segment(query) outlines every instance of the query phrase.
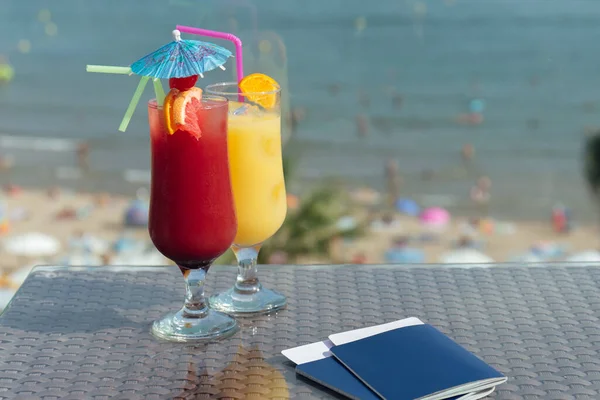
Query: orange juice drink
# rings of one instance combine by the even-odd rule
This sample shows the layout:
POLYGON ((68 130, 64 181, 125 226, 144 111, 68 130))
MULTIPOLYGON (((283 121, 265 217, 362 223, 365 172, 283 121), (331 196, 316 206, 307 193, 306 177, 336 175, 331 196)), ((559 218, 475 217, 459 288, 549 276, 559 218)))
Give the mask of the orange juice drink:
POLYGON ((238 224, 238 230, 234 243, 241 247, 256 245, 268 239, 281 227, 287 212, 286 194, 282 162, 281 133, 281 118, 279 112, 269 112, 251 108, 237 115, 235 110, 245 106, 240 103, 231 102, 228 126, 228 148, 232 185, 238 224))
POLYGON ((210 297, 210 304, 213 309, 236 315, 248 315, 258 313, 268 313, 284 308, 287 303, 286 297, 277 291, 264 287, 258 279, 257 270, 258 257, 262 244, 275 234, 283 224, 287 210, 287 203, 282 160, 280 87, 275 80, 263 74, 255 73, 245 77, 238 82, 227 82, 208 86, 206 90, 210 93, 221 95, 229 99, 228 132, 228 152, 231 182, 238 227, 232 248, 238 263, 238 274, 234 285, 227 290, 210 297))

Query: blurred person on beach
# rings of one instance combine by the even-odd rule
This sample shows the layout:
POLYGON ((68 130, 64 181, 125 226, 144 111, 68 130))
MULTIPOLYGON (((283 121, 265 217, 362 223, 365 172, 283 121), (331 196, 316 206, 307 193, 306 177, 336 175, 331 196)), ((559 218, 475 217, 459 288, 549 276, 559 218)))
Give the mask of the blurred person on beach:
MULTIPOLYGON (((468 105, 468 112, 459 114, 456 119, 459 124, 468 125, 478 125, 484 122, 484 112, 486 107, 486 103, 484 99, 477 97, 473 97, 470 101, 468 105)), ((475 91, 478 92, 478 90, 475 91)))
POLYGON ((88 171, 90 167, 89 164, 89 159, 90 147, 88 143, 86 142, 82 142, 80 143, 79 143, 76 150, 77 160, 79 168, 85 171, 88 171))
POLYGON ((469 111, 464 114, 460 114, 458 117, 458 122, 462 124, 471 125, 477 125, 481 124, 484 120, 483 113, 485 109, 485 100, 478 98, 473 98, 469 103, 469 111))
POLYGON ((424 181, 430 181, 434 179, 436 175, 435 171, 432 169, 428 168, 422 170, 420 176, 421 174, 421 179, 424 181))
POLYGON ((478 77, 475 76, 471 78, 470 87, 471 85, 471 91, 475 93, 479 93, 481 90, 482 85, 478 77))
POLYGON ((582 105, 582 110, 587 113, 593 113, 597 110, 597 106, 596 102, 592 101, 584 101, 582 105))
POLYGON ((327 89, 330 95, 333 97, 337 96, 341 90, 341 85, 336 83, 331 83, 333 84, 328 85, 327 89))
POLYGON ((115 256, 114 255, 113 253, 109 252, 108 252, 101 255, 102 264, 105 265, 110 265, 115 256))
POLYGON ((392 99, 392 105, 394 109, 399 110, 402 108, 403 102, 404 101, 402 95, 401 95, 397 92, 394 90, 391 97, 392 99))
POLYGON ((384 174, 386 182, 387 188, 388 205, 391 207, 394 207, 399 197, 400 193, 400 188, 402 181, 399 171, 399 167, 397 161, 392 159, 388 159, 385 163, 384 174))
POLYGON ((351 261, 352 264, 367 264, 368 262, 367 255, 362 252, 360 252, 353 255, 351 261))
POLYGON ((487 216, 488 212, 488 207, 491 196, 490 190, 492 185, 492 182, 490 178, 486 176, 481 176, 477 181, 475 185, 471 188, 470 193, 470 198, 472 202, 476 204, 479 208, 481 212, 482 216, 487 216))
POLYGON ((366 137, 368 134, 369 129, 368 126, 368 122, 367 118, 364 114, 360 114, 356 116, 357 133, 359 137, 366 137))
POLYGON ((304 121, 305 115, 305 111, 304 109, 299 107, 294 107, 289 115, 290 122, 289 123, 292 136, 296 133, 298 126, 303 119, 304 121))
POLYGON ((471 236, 467 235, 461 235, 458 239, 456 243, 456 248, 462 249, 467 248, 471 248, 475 247, 475 241, 471 236))
POLYGON ((530 86, 533 87, 537 87, 539 84, 539 77, 536 75, 532 75, 529 80, 530 86))
POLYGON ((462 162, 462 168, 464 169, 464 173, 466 177, 474 178, 476 176, 482 176, 478 169, 475 157, 475 148, 472 144, 468 143, 462 146, 460 153, 462 162))
POLYGON ((459 114, 457 118, 457 122, 460 124, 465 125, 480 125, 484 120, 484 118, 482 114, 478 113, 466 113, 464 114, 459 114))
POLYGON ((464 145, 463 146, 461 150, 461 156, 465 165, 471 165, 475 152, 474 145, 468 143, 464 145))
POLYGON ((6 172, 11 170, 14 165, 14 157, 13 157, 9 155, 4 155, 0 154, 0 172, 6 172))
POLYGON ((531 130, 535 130, 539 128, 540 124, 540 120, 539 119, 534 117, 535 118, 531 118, 527 119, 526 123, 527 127, 531 130))
POLYGON ((52 200, 56 200, 60 198, 61 192, 59 187, 57 186, 51 186, 47 191, 48 198, 52 200))
POLYGON ((358 102, 361 107, 365 108, 369 108, 371 103, 369 95, 363 90, 361 88, 358 93, 358 102))
POLYGON ((475 161, 475 149, 473 145, 469 143, 462 146, 459 152, 461 160, 461 165, 449 165, 436 170, 429 168, 423 169, 420 174, 422 181, 430 181, 436 179, 473 179, 482 176, 480 169, 475 161))

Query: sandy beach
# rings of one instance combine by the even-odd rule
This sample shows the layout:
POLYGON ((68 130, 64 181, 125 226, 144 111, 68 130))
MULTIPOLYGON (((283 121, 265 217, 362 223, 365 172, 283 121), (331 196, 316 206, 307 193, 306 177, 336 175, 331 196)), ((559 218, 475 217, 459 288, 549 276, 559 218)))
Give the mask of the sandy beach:
POLYGON ((6 209, 4 213, 7 218, 7 229, 1 234, 4 242, 13 237, 32 232, 39 232, 58 239, 62 249, 52 256, 24 256, 12 254, 2 247, 0 251, 2 271, 9 272, 24 265, 34 263, 53 264, 64 258, 73 250, 69 245, 70 241, 84 234, 90 235, 107 243, 109 248, 106 253, 95 255, 108 261, 115 255, 109 246, 125 234, 129 237, 151 244, 146 227, 129 228, 124 225, 124 215, 132 199, 121 196, 106 194, 77 193, 64 189, 55 191, 51 194, 49 190, 27 189, 18 188, 14 193, 6 195, 3 199, 6 209))
POLYGON ((385 251, 393 246, 397 240, 411 237, 405 246, 420 249, 424 252, 424 262, 429 263, 439 263, 443 254, 447 253, 458 247, 458 241, 466 236, 470 236, 476 244, 479 251, 487 255, 497 262, 509 262, 520 256, 530 252, 533 246, 546 244, 560 246, 563 250, 562 258, 574 253, 598 248, 598 230, 594 225, 576 227, 573 231, 565 234, 554 232, 550 222, 530 221, 517 221, 505 222, 512 232, 490 232, 483 229, 469 235, 465 234, 465 228, 469 223, 468 219, 459 217, 454 219, 443 232, 438 233, 437 240, 429 241, 419 240, 418 236, 429 233, 416 218, 406 216, 396 215, 395 222, 389 228, 370 230, 368 236, 346 244, 347 250, 352 256, 363 253, 366 258, 366 263, 385 263, 385 251))
MULTIPOLYGON (((553 230, 550 221, 504 221, 484 220, 475 228, 465 217, 453 217, 444 230, 433 231, 422 224, 418 218, 395 213, 392 220, 384 223, 377 216, 367 229, 364 236, 352 241, 345 241, 332 247, 331 260, 307 258, 304 262, 356 262, 360 258, 367 263, 384 263, 386 251, 397 246, 421 250, 424 254, 424 262, 431 263, 440 262, 442 255, 459 246, 461 240, 469 239, 475 248, 498 262, 510 261, 528 252, 537 244, 558 246, 562 249, 561 256, 598 248, 598 228, 593 224, 575 226, 569 233, 558 233, 553 230)), ((4 198, 7 228, 1 233, 4 242, 15 236, 32 232, 39 232, 56 238, 61 244, 61 250, 54 255, 38 257, 34 256, 28 257, 12 254, 3 247, 0 248, 1 268, 6 273, 31 263, 46 264, 59 262, 76 250, 69 244, 82 234, 90 235, 107 243, 110 248, 103 254, 95 254, 104 261, 111 262, 117 254, 109 246, 125 235, 152 247, 146 227, 125 227, 124 216, 133 199, 120 195, 79 193, 64 189, 58 190, 23 189, 19 188, 14 193, 6 194, 4 198)))

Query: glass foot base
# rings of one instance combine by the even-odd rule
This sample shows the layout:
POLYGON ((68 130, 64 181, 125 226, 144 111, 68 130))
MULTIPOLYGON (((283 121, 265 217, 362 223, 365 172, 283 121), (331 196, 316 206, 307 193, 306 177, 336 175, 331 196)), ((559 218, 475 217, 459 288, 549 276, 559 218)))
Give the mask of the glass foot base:
POLYGON ((285 307, 287 303, 286 297, 280 293, 272 290, 261 287, 259 291, 251 294, 245 294, 237 292, 232 288, 222 293, 210 297, 209 302, 211 308, 228 314, 241 316, 255 314, 264 314, 279 310, 285 307))
POLYGON ((169 341, 180 342, 190 342, 209 341, 226 338, 237 332, 238 327, 235 319, 225 314, 213 310, 209 310, 204 318, 185 318, 181 310, 174 313, 170 313, 153 323, 151 333, 157 338, 169 341))

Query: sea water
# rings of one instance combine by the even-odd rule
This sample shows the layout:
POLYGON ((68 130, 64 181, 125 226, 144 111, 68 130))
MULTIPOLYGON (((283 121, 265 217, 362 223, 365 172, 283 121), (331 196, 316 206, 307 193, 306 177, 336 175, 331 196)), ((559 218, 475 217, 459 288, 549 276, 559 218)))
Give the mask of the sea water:
MULTIPOLYGON (((491 210, 494 214, 517 218, 547 218, 554 202, 566 203, 579 215, 593 210, 580 170, 584 128, 600 125, 599 65, 600 3, 596 0, 386 0, 367 2, 360 0, 308 0, 292 2, 273 0, 128 0, 84 1, 0 0, 0 54, 7 56, 17 75, 9 85, 0 85, 0 153, 14 158, 15 168, 10 177, 15 183, 44 184, 53 179, 66 185, 117 191, 146 184, 149 165, 149 135, 144 103, 140 105, 126 134, 116 131, 139 78, 85 73, 85 64, 127 65, 171 40, 170 32, 177 23, 235 32, 244 40, 246 72, 263 71, 277 77, 288 94, 289 106, 304 113, 286 150, 299 155, 296 191, 325 177, 340 177, 357 184, 367 183, 382 190, 385 159, 396 159, 403 178, 402 193, 423 202, 443 204, 460 212, 470 211, 469 190, 480 175, 488 175, 493 181, 491 210), (91 144, 91 170, 84 178, 56 171, 76 164, 74 150, 81 139, 91 144), (468 112, 473 100, 484 102, 483 123, 475 126, 460 125, 456 118, 468 112), (474 166, 465 170, 459 151, 468 142, 476 148, 474 166), (357 117, 366 121, 366 136, 358 136, 357 117)), ((228 71, 212 71, 199 85, 234 79, 234 62, 227 63, 228 71)), ((153 96, 149 85, 142 101, 153 96)))

